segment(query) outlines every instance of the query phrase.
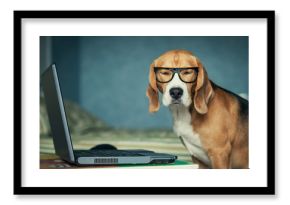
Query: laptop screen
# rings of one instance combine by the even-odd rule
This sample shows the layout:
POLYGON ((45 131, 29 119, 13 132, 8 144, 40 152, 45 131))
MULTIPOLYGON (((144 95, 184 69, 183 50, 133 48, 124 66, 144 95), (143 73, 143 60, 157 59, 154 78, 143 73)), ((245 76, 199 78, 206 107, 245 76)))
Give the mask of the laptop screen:
POLYGON ((51 130, 53 134, 53 141, 55 149, 56 154, 60 156, 63 159, 70 162, 74 162, 75 161, 74 157, 73 150, 70 133, 68 127, 64 107, 61 94, 56 68, 55 64, 52 64, 42 75, 41 82, 42 80, 42 86, 44 94, 46 101, 46 106, 48 111, 48 115, 51 127, 51 130))

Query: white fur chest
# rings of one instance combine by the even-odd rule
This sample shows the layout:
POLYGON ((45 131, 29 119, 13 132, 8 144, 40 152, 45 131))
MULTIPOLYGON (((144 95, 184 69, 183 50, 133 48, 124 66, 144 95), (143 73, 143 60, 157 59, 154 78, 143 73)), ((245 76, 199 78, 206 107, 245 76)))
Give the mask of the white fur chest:
POLYGON ((210 161, 207 155, 202 146, 199 134, 195 132, 192 126, 191 120, 191 116, 189 112, 187 107, 184 106, 179 104, 180 105, 170 105, 170 109, 172 113, 173 117, 173 129, 177 136, 181 137, 184 144, 190 153, 201 161, 208 165, 210 164, 210 161))

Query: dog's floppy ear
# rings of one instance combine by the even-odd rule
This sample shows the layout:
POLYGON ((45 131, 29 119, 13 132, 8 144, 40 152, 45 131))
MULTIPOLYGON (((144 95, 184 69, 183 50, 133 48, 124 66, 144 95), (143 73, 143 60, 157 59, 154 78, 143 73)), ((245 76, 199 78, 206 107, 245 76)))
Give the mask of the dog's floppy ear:
POLYGON ((159 110, 159 106, 158 91, 154 69, 154 64, 153 62, 150 66, 149 77, 149 84, 147 89, 146 94, 149 99, 149 112, 157 112, 159 110))
POLYGON ((198 67, 198 76, 194 94, 194 106, 198 113, 203 114, 207 113, 208 109, 208 104, 209 100, 213 97, 214 93, 211 83, 208 78, 207 72, 206 71, 198 58, 194 57, 197 65, 198 67))

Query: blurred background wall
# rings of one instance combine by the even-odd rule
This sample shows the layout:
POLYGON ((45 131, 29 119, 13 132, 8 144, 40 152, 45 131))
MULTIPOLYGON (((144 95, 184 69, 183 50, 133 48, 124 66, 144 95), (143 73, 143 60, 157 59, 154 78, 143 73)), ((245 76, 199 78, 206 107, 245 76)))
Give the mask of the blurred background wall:
POLYGON ((148 100, 145 94, 148 83, 149 66, 153 60, 166 51, 174 49, 185 49, 191 51, 200 58, 206 68, 210 79, 219 85, 238 94, 248 95, 248 36, 240 36, 230 37, 224 36, 186 37, 151 37, 147 36, 133 37, 72 37, 66 36, 56 37, 42 36, 40 39, 40 70, 41 72, 52 63, 56 63, 58 71, 63 97, 77 103, 86 110, 103 120, 110 125, 119 128, 145 129, 148 128, 171 128, 172 123, 171 116, 167 108, 162 107, 158 113, 154 114, 148 114, 148 100))

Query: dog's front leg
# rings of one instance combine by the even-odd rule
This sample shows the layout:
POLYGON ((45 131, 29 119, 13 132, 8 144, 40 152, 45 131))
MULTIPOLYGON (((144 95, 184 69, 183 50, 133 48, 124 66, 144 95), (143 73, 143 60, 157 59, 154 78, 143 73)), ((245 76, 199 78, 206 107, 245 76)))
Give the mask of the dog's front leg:
POLYGON ((216 147, 208 150, 208 155, 211 161, 212 168, 215 169, 227 169, 231 168, 230 163, 230 159, 231 147, 229 143, 225 145, 225 146, 217 148, 216 147))

